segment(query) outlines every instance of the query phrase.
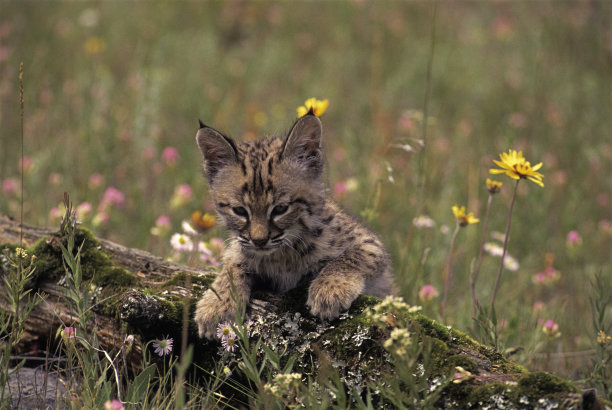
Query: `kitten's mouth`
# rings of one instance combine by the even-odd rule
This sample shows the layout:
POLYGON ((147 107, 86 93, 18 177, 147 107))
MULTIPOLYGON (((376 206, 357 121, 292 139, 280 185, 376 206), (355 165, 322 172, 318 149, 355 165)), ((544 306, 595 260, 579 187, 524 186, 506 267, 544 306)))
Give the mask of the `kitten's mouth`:
POLYGON ((244 252, 259 256, 264 256, 272 254, 280 250, 283 246, 283 234, 270 238, 265 245, 256 245, 250 240, 244 237, 240 237, 241 246, 244 252))
POLYGON ((269 255, 276 252, 278 248, 272 247, 266 247, 264 248, 255 248, 254 250, 256 254, 261 255, 269 255))
POLYGON ((259 256, 265 256, 270 255, 278 251, 279 247, 278 246, 270 245, 262 247, 259 247, 251 245, 249 246, 243 246, 243 249, 249 253, 259 256))

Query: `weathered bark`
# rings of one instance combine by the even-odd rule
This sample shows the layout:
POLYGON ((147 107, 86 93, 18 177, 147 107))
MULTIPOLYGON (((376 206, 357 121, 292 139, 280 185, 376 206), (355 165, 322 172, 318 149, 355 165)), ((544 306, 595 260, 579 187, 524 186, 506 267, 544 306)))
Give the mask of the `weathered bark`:
MULTIPOLYGON (((198 340, 192 317, 196 300, 212 281, 214 273, 170 262, 142 250, 131 249, 103 239, 95 239, 103 252, 109 256, 113 263, 131 274, 129 285, 115 285, 111 280, 105 284, 111 293, 102 298, 112 302, 109 306, 100 301, 101 308, 96 309, 95 323, 101 347, 110 351, 117 351, 124 341, 125 332, 121 329, 127 325, 129 331, 139 335, 144 342, 166 334, 175 338, 175 347, 179 347, 186 312, 188 321, 187 340, 195 346, 195 360, 204 365, 219 359, 219 343, 198 340)), ((374 298, 360 297, 349 311, 336 321, 322 323, 310 315, 305 307, 306 289, 301 287, 282 295, 256 292, 249 312, 255 335, 261 336, 272 349, 280 352, 284 351, 297 356, 296 367, 304 373, 315 376, 320 363, 332 363, 348 388, 360 390, 393 371, 393 364, 381 345, 389 336, 391 325, 387 329, 374 326, 367 319, 365 310, 377 302, 374 298)), ((442 346, 433 358, 439 374, 448 374, 456 366, 469 367, 474 377, 460 385, 451 385, 440 399, 441 405, 452 407, 454 402, 461 406, 466 397, 482 397, 483 392, 491 391, 492 395, 504 390, 504 382, 520 386, 542 382, 553 387, 550 391, 533 389, 523 395, 533 402, 537 395, 567 405, 571 403, 577 408, 604 408, 591 391, 583 395, 572 385, 553 376, 540 373, 530 373, 521 367, 506 360, 493 349, 479 344, 460 332, 452 330, 420 315, 410 318, 421 337, 432 341, 431 346, 442 346)), ((38 272, 34 291, 45 296, 45 301, 34 310, 26 323, 25 344, 48 338, 63 324, 69 324, 74 318, 69 305, 66 301, 64 289, 57 277, 47 272, 38 272)), ((54 241, 62 241, 53 230, 24 225, 22 232, 17 221, 0 214, 0 244, 18 244, 22 234, 24 247, 32 247, 37 241, 44 240, 48 245, 45 249, 53 249, 54 241)), ((134 368, 138 367, 140 349, 135 349, 131 358, 134 368)), ((0 301, 3 297, 4 288, 0 285, 0 301)))

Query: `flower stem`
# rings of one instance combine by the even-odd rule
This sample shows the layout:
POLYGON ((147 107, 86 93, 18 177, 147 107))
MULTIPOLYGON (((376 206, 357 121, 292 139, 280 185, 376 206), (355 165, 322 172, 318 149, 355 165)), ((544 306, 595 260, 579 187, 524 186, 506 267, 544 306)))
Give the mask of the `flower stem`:
POLYGON ((489 193, 487 204, 485 217, 483 223, 483 227, 482 236, 481 240, 479 253, 476 265, 472 277, 471 284, 471 288, 473 307, 473 317, 476 318, 477 314, 478 303, 476 295, 476 283, 478 279, 480 269, 482 261, 484 246, 485 241, 487 232, 489 215, 492 202, 493 194, 489 193))
POLYGON ((461 227, 459 222, 457 222, 456 227, 451 238, 450 245, 449 253, 447 259, 446 271, 445 273, 443 298, 440 311, 441 320, 444 324, 445 318, 445 310, 448 292, 450 281, 452 274, 451 264, 455 241, 458 233, 461 227))
POLYGON ((503 270, 505 257, 507 252, 507 247, 509 236, 510 231, 513 208, 515 202, 517 190, 520 179, 516 182, 510 206, 509 213, 504 240, 503 251, 499 268, 496 280, 494 287, 490 305, 489 314, 489 320, 492 320, 492 317, 496 296, 498 289, 501 276, 503 270))

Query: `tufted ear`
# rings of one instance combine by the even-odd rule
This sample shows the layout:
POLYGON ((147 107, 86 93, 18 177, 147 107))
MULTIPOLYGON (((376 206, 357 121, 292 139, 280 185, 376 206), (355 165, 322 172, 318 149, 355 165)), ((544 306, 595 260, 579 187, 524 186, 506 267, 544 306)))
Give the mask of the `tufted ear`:
POLYGON ((320 121, 316 116, 309 112, 308 114, 296 120, 288 134, 281 148, 281 159, 295 161, 304 166, 311 176, 320 176, 323 168, 323 154, 321 145, 322 125, 320 121))
POLYGON ((205 125, 201 121, 199 122, 200 128, 196 135, 196 141, 202 154, 204 161, 204 171, 210 183, 221 169, 238 161, 238 155, 235 142, 229 137, 222 134, 218 131, 205 125))

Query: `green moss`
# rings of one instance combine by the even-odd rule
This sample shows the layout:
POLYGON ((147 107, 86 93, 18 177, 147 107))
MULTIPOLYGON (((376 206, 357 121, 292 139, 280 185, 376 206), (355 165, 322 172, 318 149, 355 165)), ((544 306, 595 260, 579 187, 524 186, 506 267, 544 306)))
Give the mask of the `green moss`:
POLYGON ((410 331, 423 346, 423 354, 426 358, 427 365, 425 369, 426 376, 430 378, 451 374, 456 366, 460 366, 470 371, 477 369, 477 365, 474 361, 463 355, 457 354, 457 352, 449 347, 448 343, 429 334, 422 330, 419 323, 415 321, 410 327, 410 331))
MULTIPOLYGON (((444 358, 450 354, 450 350, 446 344, 438 339, 426 336, 422 336, 423 342, 429 346, 432 354, 439 357, 444 358)), ((439 374, 438 372, 433 374, 439 374)))
POLYGON ((162 323, 166 324, 172 328, 181 328, 183 320, 184 298, 177 296, 170 296, 163 298, 158 298, 160 306, 160 310, 159 317, 162 323))
MULTIPOLYGON (((453 397, 456 398, 464 398, 466 404, 462 404, 459 408, 468 408, 472 407, 479 408, 484 404, 490 402, 492 396, 497 395, 502 395, 510 400, 510 395, 513 398, 517 396, 511 387, 504 383, 498 382, 491 382, 484 385, 475 385, 469 382, 464 382, 455 386, 453 397)), ((515 402, 518 400, 511 400, 515 402)))
POLYGON ((510 374, 527 373, 528 371, 526 368, 516 363, 503 359, 504 360, 499 360, 494 363, 492 367, 498 371, 503 374, 510 374))
POLYGON ((564 399, 568 393, 578 393, 578 389, 570 383, 556 376, 542 372, 534 372, 518 377, 515 382, 506 383, 499 381, 491 381, 484 384, 478 384, 472 381, 449 385, 445 391, 446 397, 451 397, 455 404, 454 408, 477 408, 497 402, 513 408, 528 407, 545 398, 553 403, 564 399))
POLYGON ((111 317, 116 317, 118 313, 119 303, 123 294, 122 292, 118 292, 116 287, 105 287, 101 289, 100 293, 93 302, 95 305, 95 311, 102 314, 107 315, 111 317))
POLYGON ((475 372, 478 370, 478 366, 475 361, 463 355, 455 354, 457 355, 451 355, 446 358, 447 365, 445 369, 447 374, 457 367, 461 367, 466 370, 471 372, 475 372))
MULTIPOLYGON (((148 304, 155 305, 154 311, 155 315, 154 326, 152 321, 145 321, 135 324, 137 332, 146 340, 157 339, 168 336, 174 338, 176 344, 180 340, 184 323, 184 311, 185 303, 187 303, 188 339, 189 343, 200 344, 206 341, 199 339, 197 326, 194 320, 192 320, 195 310, 197 298, 185 298, 179 295, 161 294, 166 291, 145 291, 154 301, 149 301, 148 304)), ((199 353, 205 356, 209 355, 204 351, 199 353)))
MULTIPOLYGON (((434 363, 439 367, 437 369, 441 374, 449 368, 446 364, 448 357, 444 357, 444 354, 449 355, 449 351, 459 352, 469 351, 473 355, 481 357, 490 362, 492 370, 502 374, 521 373, 528 372, 525 368, 504 358, 502 354, 490 347, 479 343, 466 334, 453 328, 450 329, 443 324, 419 314, 414 316, 414 323, 418 324, 418 328, 425 335, 440 341, 440 343, 436 343, 437 347, 443 346, 450 350, 446 352, 434 349, 432 353, 436 355, 443 354, 442 357, 435 357, 434 363)), ((416 331, 414 324, 410 331, 416 331)), ((469 369, 461 364, 456 365, 469 369)))
POLYGON ((216 275, 212 274, 202 275, 195 275, 185 272, 179 272, 170 279, 163 283, 161 287, 163 289, 168 289, 179 286, 180 287, 188 287, 188 281, 195 296, 199 296, 210 287, 215 278, 216 275))
POLYGON ((352 304, 349 311, 351 314, 355 314, 362 313, 366 309, 375 305, 381 302, 381 299, 371 296, 364 295, 360 295, 352 304))
POLYGON ((453 345, 460 346, 464 346, 470 348, 479 348, 483 346, 466 334, 453 328, 449 328, 441 323, 431 319, 421 314, 417 314, 414 318, 419 324, 424 333, 428 335, 445 341, 453 345))
MULTIPOLYGON (((82 245, 81 254, 81 263, 84 280, 91 280, 97 286, 127 287, 138 283, 137 278, 126 270, 113 264, 110 257, 103 251, 101 246, 92 233, 85 229, 78 229, 75 236, 75 249, 82 245)), ((41 238, 28 250, 36 255, 36 273, 37 280, 45 279, 58 280, 65 275, 65 271, 60 244, 66 246, 65 240, 57 236, 52 236, 48 238, 41 238)), ((73 251, 76 255, 77 248, 73 251)))
POLYGON ((526 395, 530 397, 539 397, 547 394, 561 392, 578 392, 579 390, 569 382, 554 375, 543 372, 533 372, 519 377, 517 380, 519 388, 521 388, 526 395))
POLYGON ((115 266, 105 266, 101 269, 94 270, 93 283, 98 286, 109 287, 109 286, 116 287, 125 287, 132 286, 138 283, 138 279, 126 270, 115 266))
POLYGON ((450 340, 450 332, 447 326, 445 326, 440 323, 426 317, 420 314, 416 314, 414 319, 420 326, 420 328, 423 332, 425 334, 438 339, 443 340, 450 340))

